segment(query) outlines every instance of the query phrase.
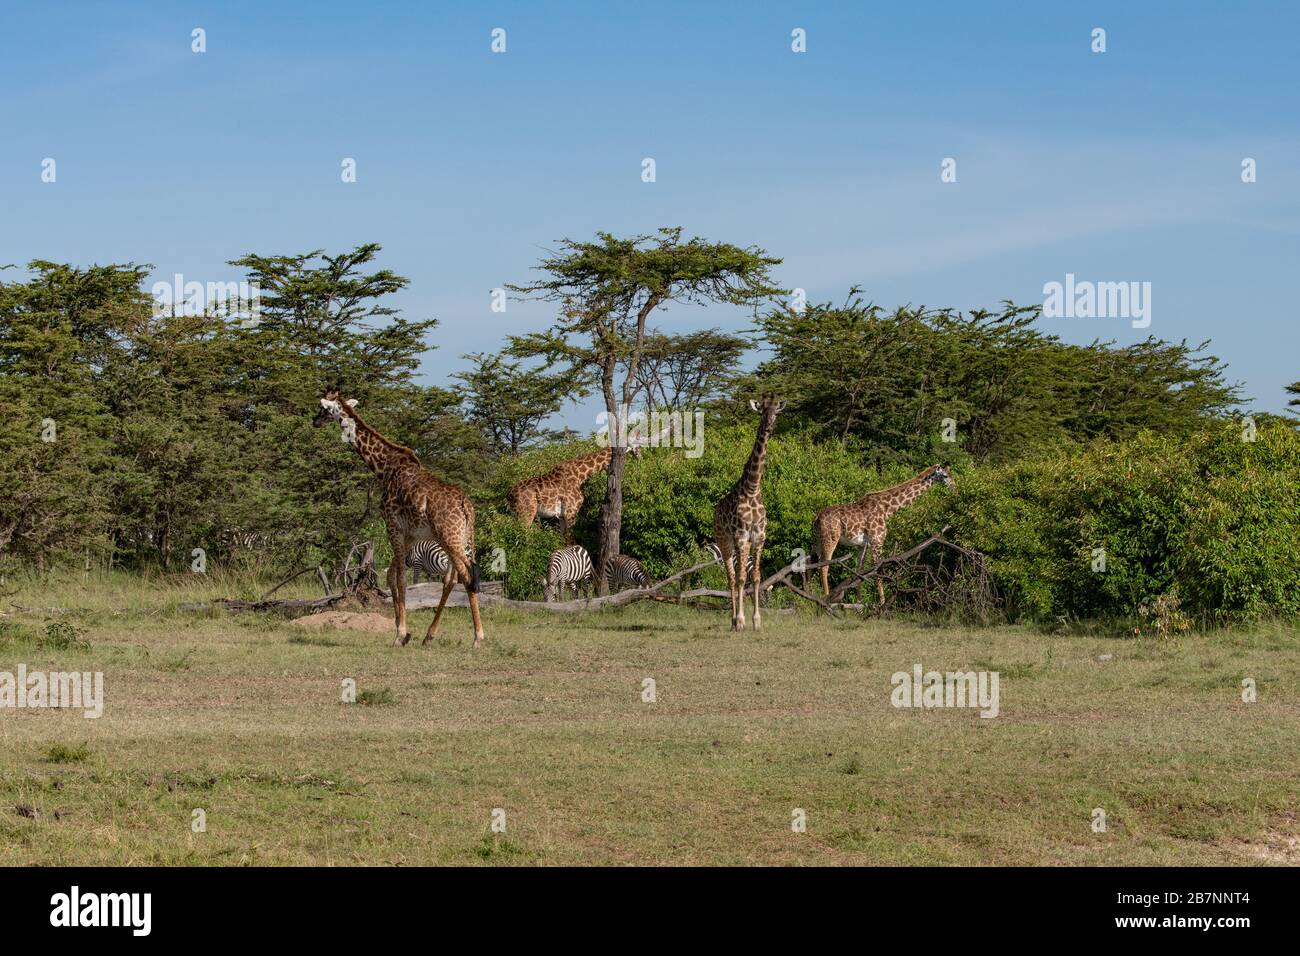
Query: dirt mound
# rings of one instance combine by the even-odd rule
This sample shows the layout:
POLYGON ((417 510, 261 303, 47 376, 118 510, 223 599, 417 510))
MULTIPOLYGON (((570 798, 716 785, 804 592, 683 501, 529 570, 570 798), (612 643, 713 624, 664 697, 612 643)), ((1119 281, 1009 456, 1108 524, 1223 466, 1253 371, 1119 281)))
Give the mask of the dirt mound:
POLYGON ((359 631, 375 633, 392 631, 394 627, 393 618, 377 614, 331 610, 308 615, 289 622, 294 626, 312 630, 333 629, 359 631))

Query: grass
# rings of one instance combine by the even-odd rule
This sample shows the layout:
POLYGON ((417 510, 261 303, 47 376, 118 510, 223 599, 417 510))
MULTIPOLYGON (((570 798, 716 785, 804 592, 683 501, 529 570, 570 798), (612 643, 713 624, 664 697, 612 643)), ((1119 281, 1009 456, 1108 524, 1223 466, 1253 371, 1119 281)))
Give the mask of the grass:
MULTIPOLYGON (((1276 624, 1160 642, 1090 634, 1046 635, 1026 628, 931 628, 901 621, 828 622, 808 616, 768 614, 761 634, 729 635, 724 615, 643 604, 609 613, 560 617, 488 611, 485 647, 472 651, 467 613, 449 610, 437 642, 394 648, 388 635, 335 631, 305 639, 283 619, 176 610, 201 590, 182 581, 133 586, 119 578, 82 589, 79 581, 14 598, 19 604, 69 607, 69 613, 9 615, 0 624, 0 668, 103 671, 106 701, 103 718, 88 721, 77 711, 0 709, 0 865, 525 864, 1236 864, 1300 862, 1300 780, 1294 772, 1295 741, 1300 735, 1300 630, 1276 624), (890 705, 891 675, 918 663, 927 670, 996 669, 1001 678, 1000 716, 987 721, 971 710, 896 709, 890 705), (339 706, 346 677, 370 695, 371 706, 339 706), (1254 679, 1259 700, 1243 704, 1240 684, 1254 679), (190 831, 195 808, 206 811, 206 833, 190 831), (654 678, 656 703, 642 702, 642 680, 654 678), (794 811, 806 811, 807 832, 792 832, 794 811), (1092 832, 1092 813, 1105 809, 1107 830, 1092 832), (68 640, 48 641, 50 620, 68 640)), ((421 635, 433 612, 413 612, 411 632, 421 635)))
POLYGON ((48 763, 78 763, 86 761, 90 756, 90 749, 86 744, 76 745, 67 745, 60 743, 55 743, 45 749, 41 759, 48 763))

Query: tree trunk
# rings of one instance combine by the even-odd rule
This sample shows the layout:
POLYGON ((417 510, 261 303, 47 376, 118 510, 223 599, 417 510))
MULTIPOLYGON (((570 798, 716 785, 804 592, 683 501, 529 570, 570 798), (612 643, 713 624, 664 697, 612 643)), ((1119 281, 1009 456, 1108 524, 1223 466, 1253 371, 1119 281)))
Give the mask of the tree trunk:
MULTIPOLYGON (((627 362, 627 371, 622 384, 620 403, 615 391, 616 356, 608 351, 601 360, 601 386, 609 418, 611 458, 607 471, 607 492, 601 511, 597 563, 594 568, 597 596, 605 596, 607 584, 603 570, 608 558, 619 554, 621 548, 622 484, 627 449, 621 443, 625 436, 623 414, 629 411, 637 391, 636 378, 645 339, 646 323, 649 315, 669 293, 666 286, 662 291, 649 295, 638 312, 635 338, 627 362)), ((598 338, 595 345, 600 348, 601 344, 598 338)))
POLYGON ((603 570, 608 559, 621 553, 622 485, 626 455, 624 448, 613 447, 607 474, 607 489, 600 515, 600 536, 595 574, 597 595, 605 596, 607 584, 603 570))

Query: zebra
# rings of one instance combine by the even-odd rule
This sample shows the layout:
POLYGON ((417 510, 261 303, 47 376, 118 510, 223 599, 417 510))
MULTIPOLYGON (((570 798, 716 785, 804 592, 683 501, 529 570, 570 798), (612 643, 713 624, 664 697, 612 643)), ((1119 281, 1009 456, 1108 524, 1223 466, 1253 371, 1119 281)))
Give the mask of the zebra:
POLYGON ((605 575, 608 589, 612 594, 625 585, 630 587, 645 588, 649 586, 649 578, 644 568, 638 560, 625 555, 617 555, 608 559, 605 568, 605 575))
POLYGON ((445 551, 436 541, 430 539, 415 542, 410 549, 405 560, 405 567, 413 570, 412 582, 417 584, 419 573, 424 572, 427 581, 444 580, 448 571, 449 561, 445 551))
POLYGON ((575 593, 580 586, 585 598, 590 598, 590 588, 594 575, 593 565, 589 554, 586 549, 578 545, 572 545, 555 551, 550 555, 547 573, 542 583, 546 602, 563 600, 564 586, 568 584, 574 585, 575 593))
MULTIPOLYGON (((722 563, 722 554, 716 543, 709 542, 704 549, 717 562, 722 563)), ((746 574, 742 580, 750 580, 754 570, 754 552, 751 550, 746 565, 746 574)), ((771 593, 775 585, 769 585, 763 589, 764 601, 771 593)), ((733 566, 739 554, 733 551, 733 566)), ((726 569, 724 565, 724 574, 726 569)), ((761 570, 759 575, 761 579, 761 570)))
MULTIPOLYGON (((705 551, 717 562, 721 564, 722 560, 721 551, 717 544, 711 542, 707 544, 705 551)), ((754 552, 750 551, 746 567, 746 581, 753 570, 754 552)), ((735 557, 732 558, 734 563, 735 557)), ((732 555, 736 555, 735 551, 732 555)))

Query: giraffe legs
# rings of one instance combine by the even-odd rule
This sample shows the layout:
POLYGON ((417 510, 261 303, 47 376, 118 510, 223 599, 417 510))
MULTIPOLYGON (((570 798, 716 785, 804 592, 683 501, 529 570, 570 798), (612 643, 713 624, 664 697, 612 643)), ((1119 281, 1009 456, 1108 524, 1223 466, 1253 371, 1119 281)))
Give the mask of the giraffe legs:
POLYGON ((718 544, 722 557, 722 562, 726 570, 729 597, 731 605, 731 616, 732 630, 736 629, 737 604, 736 577, 734 566, 732 562, 732 553, 735 545, 726 538, 718 538, 718 544))
POLYGON ((750 544, 747 536, 741 536, 736 553, 737 607, 737 613, 733 623, 733 630, 743 631, 745 624, 745 611, 744 607, 747 564, 750 552, 750 544))
MULTIPOLYGON (((878 538, 872 537, 870 544, 871 548, 873 565, 879 562, 884 555, 884 536, 878 538)), ((882 610, 886 604, 884 588, 878 573, 875 578, 879 602, 879 606, 882 610)))
POLYGON ((481 646, 484 636, 484 632, 482 624, 478 599, 478 593, 475 591, 469 591, 467 583, 468 600, 470 608, 472 621, 475 637, 473 646, 477 648, 481 646))
POLYGON ((394 646, 404 646, 409 640, 409 634, 407 630, 405 591, 406 586, 404 560, 408 552, 406 539, 391 528, 388 533, 395 558, 389 566, 388 581, 392 596, 396 633, 394 646))
POLYGON ((423 644, 427 645, 435 637, 440 620, 451 592, 457 582, 463 583, 466 589, 474 630, 474 647, 480 647, 484 636, 477 592, 470 589, 473 572, 469 562, 464 556, 464 546, 457 541, 455 550, 444 547, 449 557, 448 570, 443 582, 442 591, 435 615, 426 633, 423 644))
MULTIPOLYGON (((817 561, 822 562, 829 562, 833 558, 837 543, 836 539, 823 534, 819 538, 817 545, 817 561)), ((819 569, 823 596, 830 595, 829 576, 829 565, 825 565, 819 569)))
POLYGON ((761 625, 760 602, 761 567, 761 556, 764 542, 760 541, 755 543, 753 555, 752 583, 754 607, 753 616, 753 625, 755 631, 759 630, 761 625))
POLYGON ((559 520, 566 547, 574 544, 573 526, 581 507, 582 500, 580 496, 560 497, 559 506, 559 520))
POLYGON ((456 579, 456 566, 449 561, 448 570, 443 580, 439 602, 434 617, 427 630, 422 644, 426 645, 434 639, 438 626, 456 579))
MULTIPOLYGON (((865 568, 867 556, 871 553, 871 546, 870 542, 864 540, 856 567, 856 573, 861 574, 865 568)), ((863 584, 859 581, 855 586, 853 590, 853 594, 858 602, 862 604, 862 590, 863 584)), ((846 592, 846 599, 850 597, 846 592)))

